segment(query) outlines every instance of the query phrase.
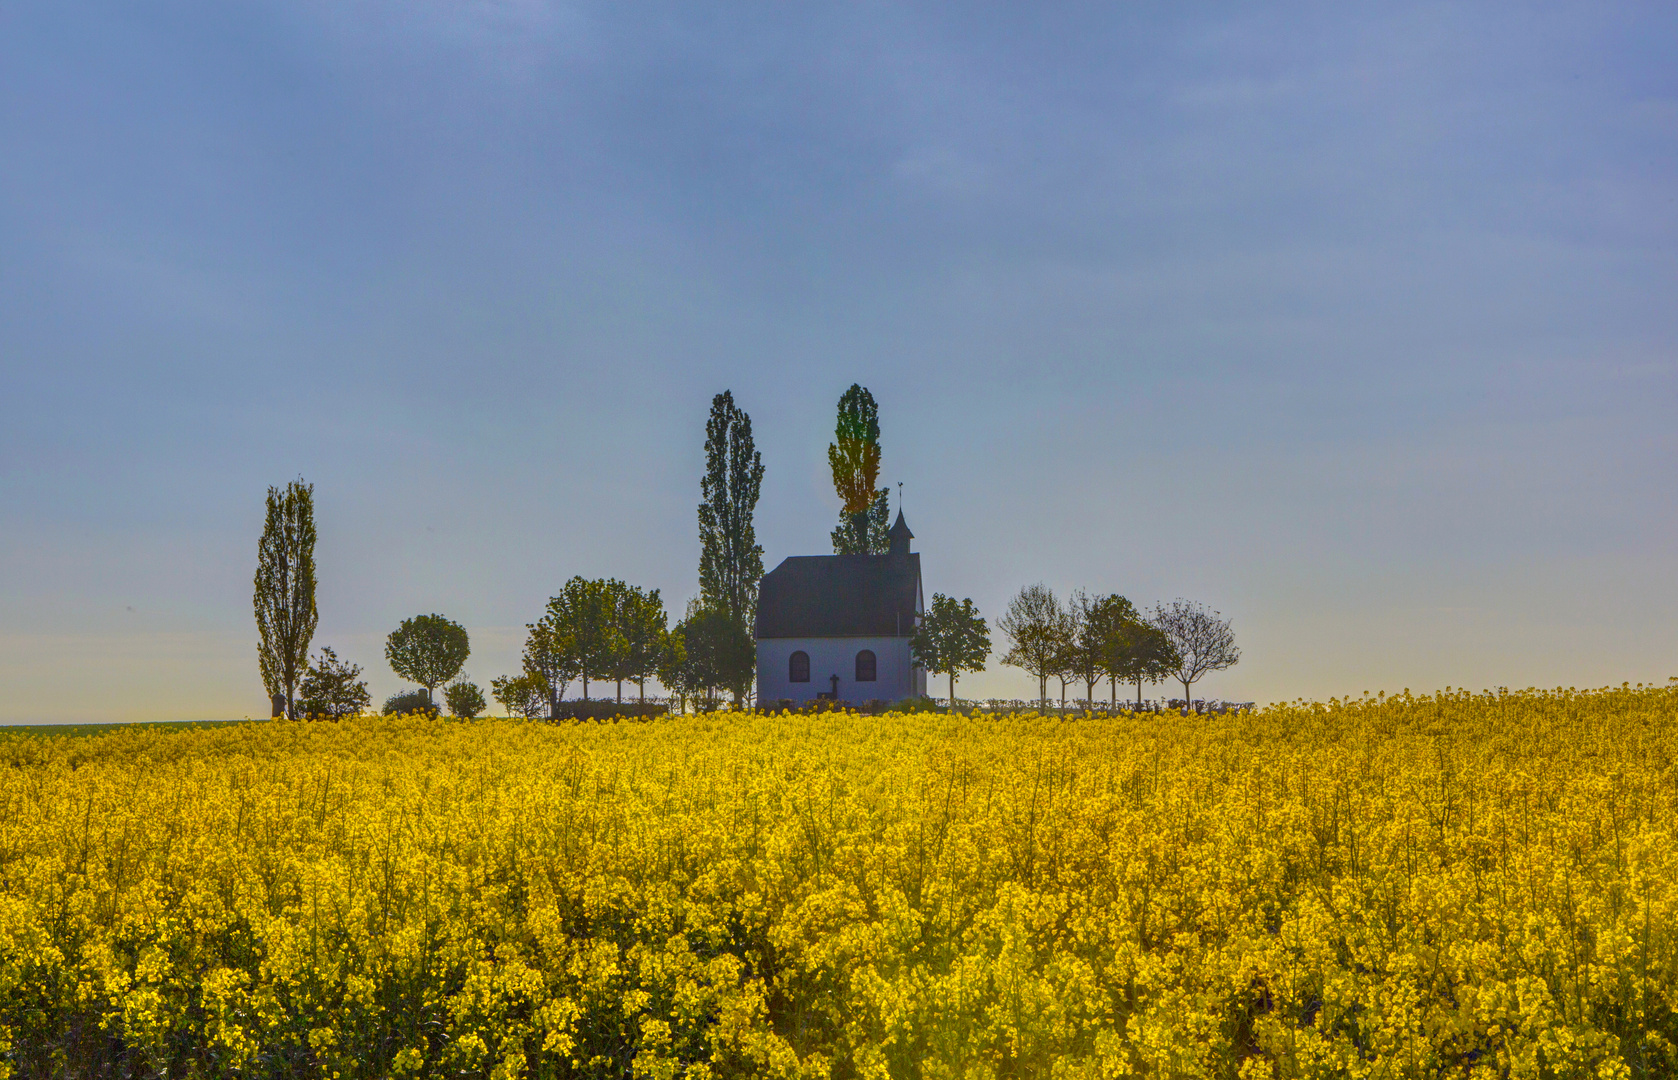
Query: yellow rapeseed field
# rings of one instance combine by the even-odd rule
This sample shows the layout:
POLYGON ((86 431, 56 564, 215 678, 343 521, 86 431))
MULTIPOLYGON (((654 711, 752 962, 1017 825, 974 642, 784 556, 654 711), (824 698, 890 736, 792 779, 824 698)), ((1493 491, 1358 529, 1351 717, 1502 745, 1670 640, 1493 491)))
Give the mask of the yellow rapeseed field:
POLYGON ((1435 695, 1282 706, 1247 715, 1090 718, 715 714, 640 724, 441 723, 414 718, 0 740, 0 1075, 655 1077, 1467 1077, 1671 1076, 1678 1072, 1678 690, 1435 695))

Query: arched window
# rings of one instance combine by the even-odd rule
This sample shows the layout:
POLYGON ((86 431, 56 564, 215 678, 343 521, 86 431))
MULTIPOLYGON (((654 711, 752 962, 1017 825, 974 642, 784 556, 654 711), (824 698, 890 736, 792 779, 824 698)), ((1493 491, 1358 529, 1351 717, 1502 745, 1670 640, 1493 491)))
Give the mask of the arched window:
POLYGON ((864 649, 857 653, 855 663, 855 682, 872 682, 877 680, 877 665, 876 656, 873 651, 864 649))
POLYGON ((810 679, 810 660, 807 653, 801 650, 792 653, 789 658, 789 682, 798 683, 808 683, 810 679))

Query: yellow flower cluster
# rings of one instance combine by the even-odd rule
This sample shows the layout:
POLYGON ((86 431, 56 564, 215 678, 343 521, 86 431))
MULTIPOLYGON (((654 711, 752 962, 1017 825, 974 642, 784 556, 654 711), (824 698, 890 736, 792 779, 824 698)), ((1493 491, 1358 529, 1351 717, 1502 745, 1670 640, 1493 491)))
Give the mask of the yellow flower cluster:
POLYGON ((0 740, 0 1075, 651 1077, 1635 1077, 1678 1073, 1678 691, 1630 689, 1399 697, 1273 707, 1253 715, 1089 718, 714 714, 632 726, 381 720, 0 740))

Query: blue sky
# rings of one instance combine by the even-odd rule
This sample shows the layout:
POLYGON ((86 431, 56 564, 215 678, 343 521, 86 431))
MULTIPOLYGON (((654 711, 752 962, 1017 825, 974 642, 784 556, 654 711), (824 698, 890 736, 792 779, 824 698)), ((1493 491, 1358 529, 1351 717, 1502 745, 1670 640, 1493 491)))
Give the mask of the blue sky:
MULTIPOLYGON (((378 697, 400 688, 382 661, 382 637, 405 616, 438 610, 469 626, 477 681, 515 669, 522 626, 569 575, 612 575, 662 590, 676 611, 696 589, 698 476, 708 400, 726 387, 752 416, 767 472, 758 521, 767 560, 824 551, 837 508, 824 462, 838 394, 860 381, 880 400, 886 482, 902 482, 930 590, 973 597, 990 616, 1024 583, 1203 601, 1233 617, 1245 659, 1201 684, 1207 695, 1259 700, 1449 686, 1595 685, 1678 676, 1675 468, 1678 456, 1678 10, 1668 5, 671 5, 249 1, 218 4, 0 3, 0 721, 238 716, 262 709, 249 596, 265 488, 300 475, 317 485, 320 642, 366 667, 378 697)), ((1033 681, 995 665, 962 693, 1025 695, 1033 681)))

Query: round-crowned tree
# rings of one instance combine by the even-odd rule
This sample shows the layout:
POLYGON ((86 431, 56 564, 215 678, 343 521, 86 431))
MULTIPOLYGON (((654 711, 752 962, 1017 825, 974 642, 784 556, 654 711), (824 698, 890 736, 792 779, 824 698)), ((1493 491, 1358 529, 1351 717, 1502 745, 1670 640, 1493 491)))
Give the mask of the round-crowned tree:
POLYGON ((463 719, 472 719, 484 712, 487 704, 481 689, 476 684, 462 679, 445 687, 443 695, 451 715, 463 719))
POLYGON ((469 654, 468 634, 463 626, 441 615, 431 614, 407 619, 387 638, 386 655, 392 669, 400 677, 424 687, 427 701, 434 704, 432 693, 436 687, 447 682, 460 672, 469 654))

